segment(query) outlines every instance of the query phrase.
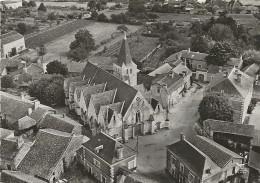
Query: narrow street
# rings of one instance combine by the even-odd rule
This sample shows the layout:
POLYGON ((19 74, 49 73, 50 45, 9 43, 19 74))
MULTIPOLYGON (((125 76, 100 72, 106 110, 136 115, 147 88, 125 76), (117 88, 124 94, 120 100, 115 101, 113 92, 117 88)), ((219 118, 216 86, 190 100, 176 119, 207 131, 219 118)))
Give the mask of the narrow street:
MULTIPOLYGON (((169 130, 163 129, 159 131, 154 135, 140 136, 139 138, 138 153, 138 157, 137 162, 138 172, 148 177, 163 183, 172 182, 172 180, 168 179, 164 174, 164 169, 166 165, 166 146, 175 142, 179 141, 180 135, 182 133, 184 133, 187 139, 192 139, 193 136, 196 135, 194 128, 195 123, 197 119, 198 106, 203 96, 203 88, 199 89, 194 94, 195 88, 190 89, 184 98, 170 110, 170 116, 169 114, 170 122, 170 126, 169 130)), ((126 144, 136 150, 137 139, 136 138, 126 143, 126 144)))

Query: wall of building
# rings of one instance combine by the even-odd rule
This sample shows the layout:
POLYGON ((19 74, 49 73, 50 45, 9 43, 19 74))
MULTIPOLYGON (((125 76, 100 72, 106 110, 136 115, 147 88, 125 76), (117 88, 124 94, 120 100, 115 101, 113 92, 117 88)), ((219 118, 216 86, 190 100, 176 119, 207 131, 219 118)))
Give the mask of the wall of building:
POLYGON ((16 48, 17 53, 25 49, 25 43, 24 38, 17 40, 7 44, 3 45, 3 55, 5 58, 7 54, 9 58, 10 55, 8 55, 12 52, 12 48, 16 48))

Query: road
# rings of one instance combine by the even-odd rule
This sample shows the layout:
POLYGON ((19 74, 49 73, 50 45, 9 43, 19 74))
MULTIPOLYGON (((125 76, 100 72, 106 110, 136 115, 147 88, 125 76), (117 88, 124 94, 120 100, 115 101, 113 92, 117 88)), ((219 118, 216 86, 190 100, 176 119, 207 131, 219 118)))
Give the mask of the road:
MULTIPOLYGON (((192 139, 196 133, 194 129, 194 126, 197 119, 198 110, 198 106, 203 96, 203 89, 199 89, 194 94, 194 88, 192 88, 182 100, 177 104, 174 107, 170 112, 169 119, 170 117, 170 125, 169 130, 163 129, 153 135, 143 136, 139 137, 139 142, 137 163, 138 171, 139 173, 144 175, 157 181, 162 183, 173 182, 169 178, 164 175, 164 169, 166 165, 166 146, 175 142, 179 141, 180 137, 180 133, 184 133, 187 139, 192 139)), ((133 139, 125 144, 133 148, 136 148, 136 139, 133 139)))

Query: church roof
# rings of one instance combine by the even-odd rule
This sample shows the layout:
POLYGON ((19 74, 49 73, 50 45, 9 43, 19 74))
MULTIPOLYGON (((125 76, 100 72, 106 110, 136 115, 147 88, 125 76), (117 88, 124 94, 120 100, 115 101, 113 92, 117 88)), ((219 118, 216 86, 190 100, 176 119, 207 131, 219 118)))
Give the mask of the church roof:
POLYGON ((129 46, 127 41, 126 34, 122 42, 121 47, 118 58, 118 60, 116 64, 119 66, 125 65, 127 66, 131 66, 133 62, 132 63, 132 59, 129 46))

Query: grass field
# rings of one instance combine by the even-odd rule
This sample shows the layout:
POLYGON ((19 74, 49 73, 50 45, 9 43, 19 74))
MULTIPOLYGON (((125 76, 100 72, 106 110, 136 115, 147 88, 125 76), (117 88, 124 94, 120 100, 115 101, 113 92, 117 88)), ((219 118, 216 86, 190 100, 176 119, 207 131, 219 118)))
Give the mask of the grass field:
MULTIPOLYGON (((69 50, 69 46, 72 41, 76 39, 74 37, 78 30, 75 31, 67 34, 46 44, 45 45, 47 52, 43 60, 45 62, 49 62, 55 60, 61 60, 65 64, 68 60, 66 54, 69 50)), ((116 28, 117 28, 118 24, 103 23, 95 22, 84 27, 81 29, 88 29, 93 36, 94 40, 95 38, 96 45, 99 45, 101 41, 110 38, 113 33, 117 32, 116 28)), ((107 46, 108 46, 113 43, 119 41, 123 38, 123 35, 119 36, 104 45, 100 47, 107 46)), ((129 29, 128 34, 134 32, 138 29, 138 26, 133 26, 127 25, 128 29, 129 29)), ((27 56, 33 58, 38 56, 36 51, 33 51, 24 56, 27 56)), ((101 49, 102 50, 104 48, 99 48, 99 50, 101 49)))
POLYGON ((198 18, 202 21, 204 21, 208 18, 210 18, 213 16, 211 15, 199 15, 183 14, 167 13, 155 13, 159 16, 158 20, 163 21, 173 20, 178 21, 191 21, 193 17, 194 18, 198 18))

